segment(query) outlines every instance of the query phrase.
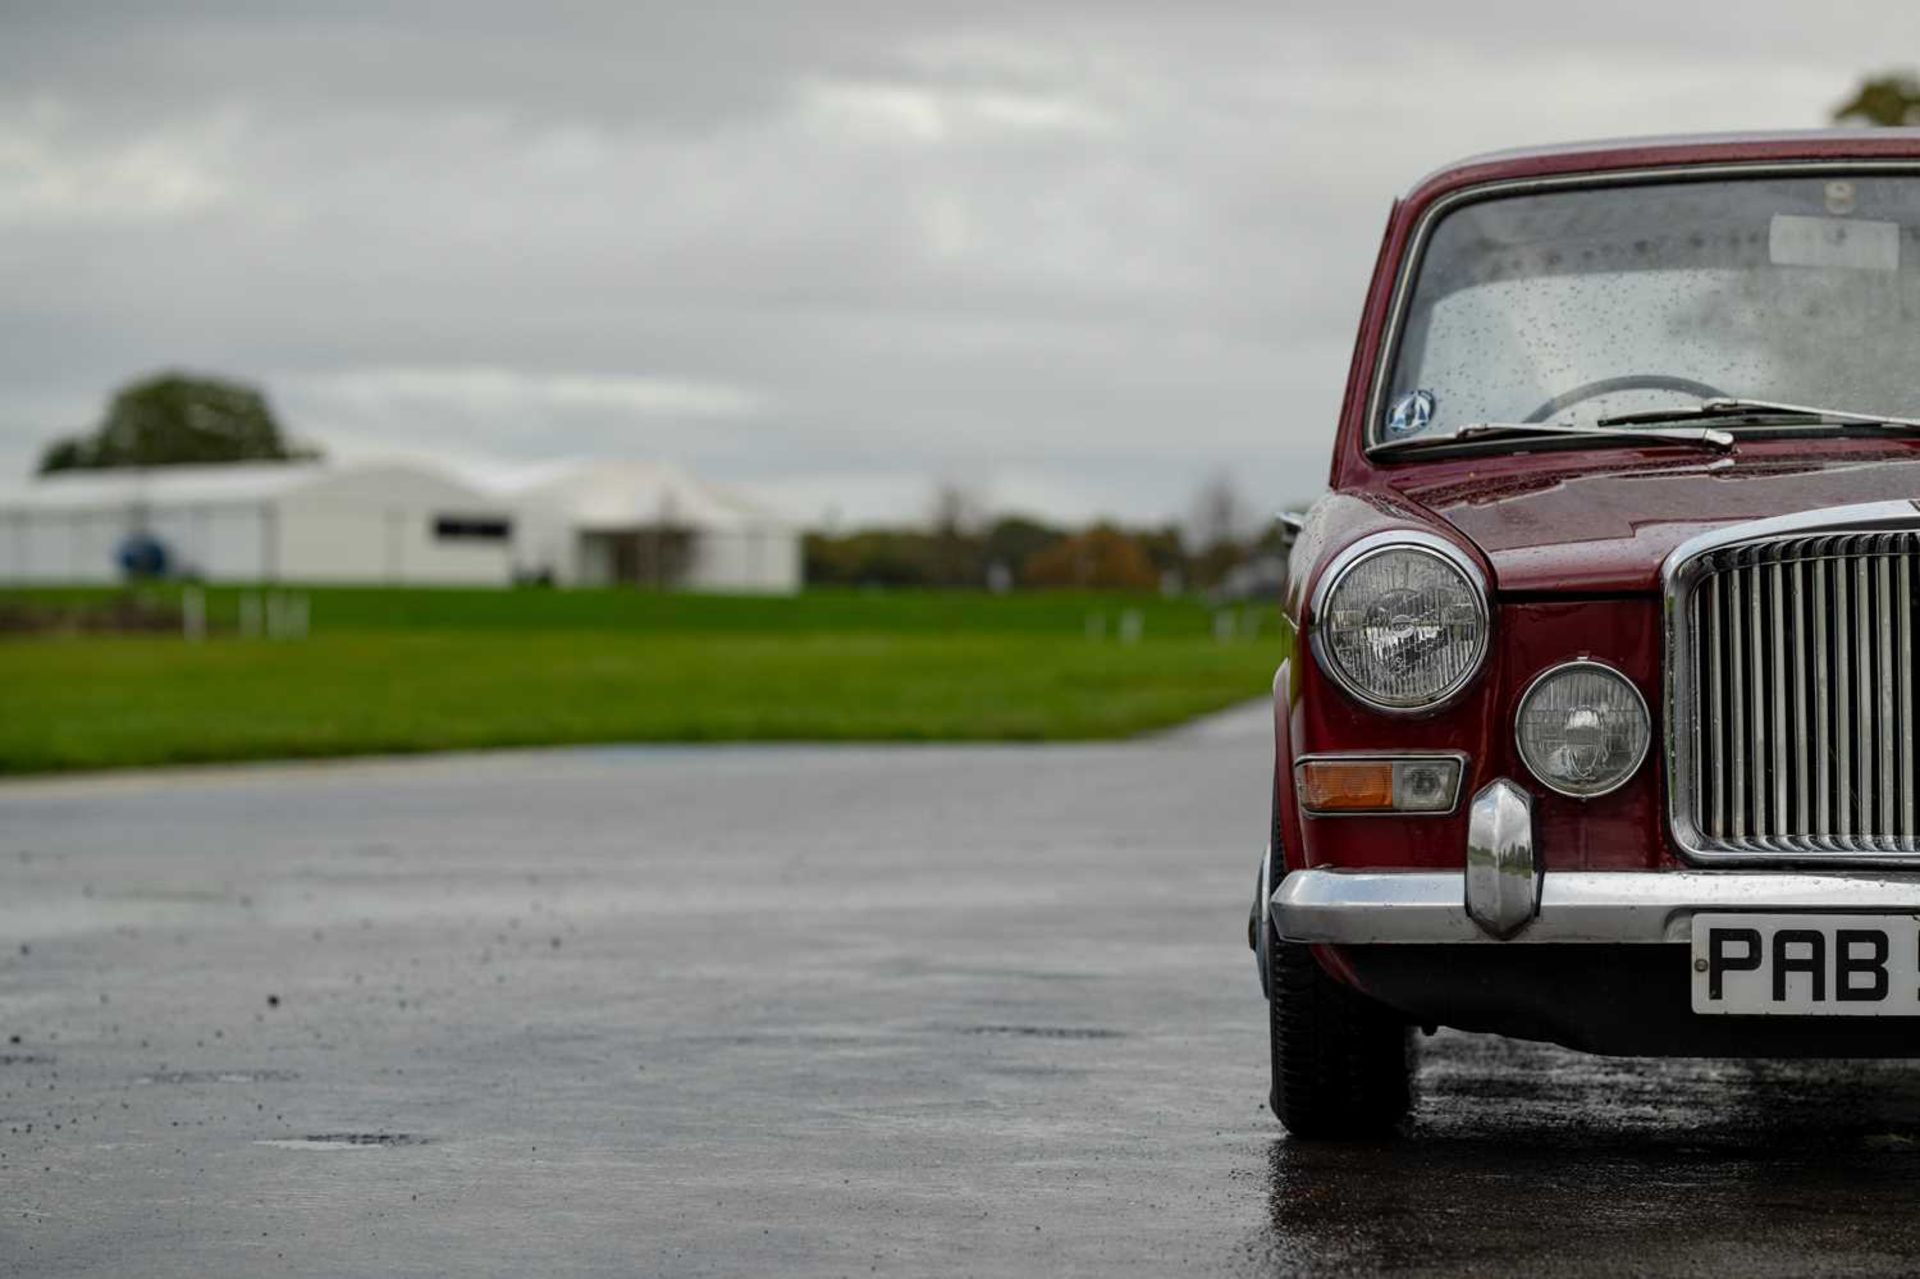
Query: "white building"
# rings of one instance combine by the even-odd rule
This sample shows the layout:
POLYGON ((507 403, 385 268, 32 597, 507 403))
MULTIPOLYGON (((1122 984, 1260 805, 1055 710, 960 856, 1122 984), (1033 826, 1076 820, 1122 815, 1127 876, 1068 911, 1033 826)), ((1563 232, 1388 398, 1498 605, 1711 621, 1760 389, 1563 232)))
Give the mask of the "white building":
POLYGON ((164 549, 168 574, 217 581, 275 581, 327 583, 505 584, 512 579, 512 512, 500 500, 428 468, 407 464, 253 463, 57 473, 0 496, 0 583, 94 583, 118 581, 124 574, 119 557, 130 539, 146 536, 164 549))
POLYGON ((560 584, 788 594, 800 588, 802 570, 800 532, 779 517, 668 466, 636 462, 594 462, 545 469, 539 480, 496 488, 477 488, 429 465, 387 462, 362 464, 268 463, 55 473, 0 495, 0 583, 104 583, 122 579, 121 553, 131 539, 149 538, 165 550, 167 574, 215 581, 506 585, 520 579, 560 584))
POLYGON ((695 479, 670 465, 632 461, 604 461, 573 464, 502 492, 514 508, 514 559, 517 575, 567 585, 616 585, 721 592, 792 593, 802 586, 801 533, 791 523, 735 494, 695 479))

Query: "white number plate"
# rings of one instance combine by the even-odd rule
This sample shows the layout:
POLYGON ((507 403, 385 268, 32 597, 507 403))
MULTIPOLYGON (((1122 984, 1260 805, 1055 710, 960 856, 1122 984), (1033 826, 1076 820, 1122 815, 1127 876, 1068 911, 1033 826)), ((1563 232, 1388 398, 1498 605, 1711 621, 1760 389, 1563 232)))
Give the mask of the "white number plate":
POLYGON ((1851 1016, 1920 1016, 1920 915, 1760 914, 1698 914, 1692 919, 1692 1008, 1695 1013, 1851 1016))

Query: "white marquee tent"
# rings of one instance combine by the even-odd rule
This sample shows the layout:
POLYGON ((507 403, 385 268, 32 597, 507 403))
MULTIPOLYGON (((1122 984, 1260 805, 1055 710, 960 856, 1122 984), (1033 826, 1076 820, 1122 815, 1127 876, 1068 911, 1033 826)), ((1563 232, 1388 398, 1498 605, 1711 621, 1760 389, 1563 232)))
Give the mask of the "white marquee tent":
POLYGON ((570 464, 503 489, 515 512, 514 556, 517 573, 566 585, 632 585, 707 591, 787 593, 800 589, 802 573, 800 533, 792 524, 735 493, 707 484, 670 465, 633 461, 601 461, 570 464))

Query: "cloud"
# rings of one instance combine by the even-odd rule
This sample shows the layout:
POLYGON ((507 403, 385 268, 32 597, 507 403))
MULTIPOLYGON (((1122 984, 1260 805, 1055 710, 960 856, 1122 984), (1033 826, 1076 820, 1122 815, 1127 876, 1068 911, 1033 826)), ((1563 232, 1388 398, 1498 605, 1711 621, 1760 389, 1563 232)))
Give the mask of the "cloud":
POLYGON ((225 201, 233 191, 224 161, 241 123, 234 116, 139 131, 129 136, 106 138, 88 135, 81 122, 55 101, 41 99, 0 113, 0 229, 39 226, 68 229, 76 226, 167 221, 204 213, 225 201))
POLYGON ((800 99, 810 127, 834 140, 863 137, 928 145, 1024 134, 1098 134, 1111 130, 1114 122, 1089 103, 1065 94, 977 88, 959 90, 902 83, 813 80, 801 85, 800 99))
POLYGON ((1474 150, 1626 132, 1815 124, 1885 49, 1920 48, 1920 15, 1903 6, 1835 10, 1813 25, 1788 0, 1752 0, 1739 15, 1640 0, 1539 18, 1538 3, 1293 5, 1137 0, 864 0, 506 4, 398 7, 357 0, 305 8, 103 0, 95 6, 21 6, 1 42, 0 281, 0 468, 15 469, 121 380, 159 366, 199 367, 265 382, 295 432, 346 449, 399 446, 508 463, 578 455, 664 456, 704 474, 788 490, 806 512, 919 514, 940 477, 976 480, 990 502, 1145 516, 1182 515, 1205 476, 1228 467, 1262 508, 1300 499, 1322 480, 1361 300, 1391 198, 1429 168, 1474 150))
POLYGON ((359 412, 372 414, 416 412, 424 407, 484 416, 504 416, 556 410, 607 409, 638 415, 706 418, 749 415, 765 408, 759 396, 739 387, 662 377, 588 373, 531 373, 502 366, 364 368, 289 379, 293 391, 312 399, 336 401, 359 412))

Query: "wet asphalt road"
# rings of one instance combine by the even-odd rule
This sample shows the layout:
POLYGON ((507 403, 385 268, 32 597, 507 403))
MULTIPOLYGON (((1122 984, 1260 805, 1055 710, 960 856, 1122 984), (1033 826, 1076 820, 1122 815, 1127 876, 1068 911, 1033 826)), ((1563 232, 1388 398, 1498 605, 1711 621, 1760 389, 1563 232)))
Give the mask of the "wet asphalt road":
POLYGON ((1241 935, 1265 810, 1266 748, 1258 716, 1156 743, 1067 748, 599 750, 13 783, 0 796, 0 1274, 1070 1274, 1463 1272, 1910 1273, 1920 1268, 1920 1072, 1905 1065, 1614 1061, 1459 1035, 1429 1040, 1422 1116, 1407 1139, 1369 1147, 1302 1147, 1285 1141, 1265 1111, 1264 1014, 1241 935))

